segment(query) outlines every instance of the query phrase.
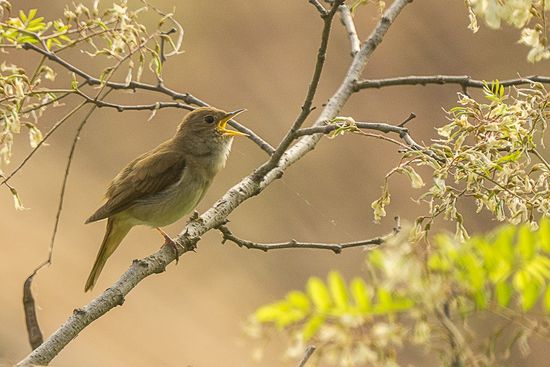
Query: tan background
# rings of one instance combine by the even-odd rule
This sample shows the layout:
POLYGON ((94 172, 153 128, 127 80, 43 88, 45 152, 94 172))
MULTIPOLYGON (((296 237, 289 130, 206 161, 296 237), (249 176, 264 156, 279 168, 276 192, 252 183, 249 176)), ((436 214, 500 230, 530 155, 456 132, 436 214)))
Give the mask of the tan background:
MULTIPOLYGON (((220 244, 220 234, 213 232, 203 237, 196 254, 186 254, 177 267, 170 266, 166 273, 147 279, 127 297, 126 303, 91 325, 61 353, 54 366, 255 366, 249 354, 256 344, 242 336, 243 321, 257 306, 283 296, 289 289, 302 287, 309 275, 325 276, 330 269, 340 269, 348 278, 362 273, 363 252, 357 248, 336 256, 329 252, 288 250, 265 254, 220 244)), ((308 1, 177 1, 177 14, 185 29, 184 54, 170 60, 166 70, 167 85, 180 91, 188 91, 223 109, 248 108, 240 120, 275 145, 299 111, 312 71, 322 23, 308 1)), ((135 228, 108 263, 93 294, 81 291, 104 231, 104 224, 82 225, 99 204, 107 183, 126 162, 171 136, 183 113, 175 110, 162 111, 148 124, 146 112, 121 113, 100 109, 85 129, 74 161, 52 267, 40 273, 33 286, 40 308, 38 314, 44 334, 49 335, 70 313, 110 285, 126 269, 132 259, 148 255, 162 244, 156 232, 146 228, 135 228)), ((240 236, 259 241, 283 241, 292 238, 314 241, 345 241, 374 236, 388 231, 392 225, 390 219, 379 225, 373 224, 370 203, 375 199, 384 173, 398 161, 395 147, 377 140, 350 136, 322 142, 315 151, 292 168, 260 196, 245 203, 231 215, 231 228, 240 236)), ((526 48, 516 43, 519 34, 510 28, 497 33, 483 27, 476 36, 466 29, 468 19, 461 0, 424 0, 408 5, 367 67, 365 77, 375 78, 413 74, 469 74, 480 79, 505 78, 547 72, 548 63, 535 66, 526 63, 526 48)), ((53 137, 50 142, 13 181, 30 211, 15 212, 7 189, 0 189, 0 359, 14 363, 29 351, 20 299, 22 283, 34 266, 46 257, 64 167, 76 120, 72 120, 53 137)), ((445 120, 441 107, 451 107, 456 99, 456 86, 406 87, 366 91, 353 96, 343 113, 364 120, 400 121, 412 111, 419 116, 410 126, 416 139, 426 141, 445 120)), ((226 170, 221 173, 199 208, 201 212, 266 157, 251 142, 242 139, 236 142, 226 170)), ((315 105, 320 107, 340 82, 350 61, 348 39, 337 21, 326 66, 315 105)), ((414 194, 402 179, 394 181, 394 204, 389 209, 389 217, 398 214, 409 220, 422 209, 408 199, 414 194)), ((14 9, 40 8, 40 13, 49 18, 60 16, 65 3, 61 1, 13 0, 14 9)), ((281 342, 273 341, 261 366, 292 366, 296 363, 281 360, 281 342)), ((361 10, 356 20, 362 39, 369 33, 375 14, 372 6, 361 10)), ((532 357, 514 365, 537 366, 550 357, 550 352, 535 343, 532 357)), ((20 136, 10 171, 29 150, 26 136, 20 136)), ((36 63, 36 56, 21 50, 12 61, 29 68, 36 63)), ((475 216, 466 222, 475 231, 493 225, 475 216)), ((408 361, 423 365, 432 358, 417 352, 408 361)), ((45 131, 51 126, 60 110, 40 122, 45 131)), ((155 4, 169 10, 176 1, 156 0, 155 4)), ((184 220, 167 228, 174 235, 183 227, 184 220)), ((98 70, 88 61, 82 68, 91 72, 98 70)), ((131 102, 147 101, 141 97, 124 99, 131 102)))

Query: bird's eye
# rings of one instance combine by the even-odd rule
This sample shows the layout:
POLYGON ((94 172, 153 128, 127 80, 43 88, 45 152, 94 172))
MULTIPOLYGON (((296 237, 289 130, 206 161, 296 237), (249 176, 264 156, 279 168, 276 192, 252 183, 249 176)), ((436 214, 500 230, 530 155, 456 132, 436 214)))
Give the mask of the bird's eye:
POLYGON ((206 115, 208 116, 205 116, 204 121, 209 124, 212 124, 214 121, 214 117, 210 115, 206 115))

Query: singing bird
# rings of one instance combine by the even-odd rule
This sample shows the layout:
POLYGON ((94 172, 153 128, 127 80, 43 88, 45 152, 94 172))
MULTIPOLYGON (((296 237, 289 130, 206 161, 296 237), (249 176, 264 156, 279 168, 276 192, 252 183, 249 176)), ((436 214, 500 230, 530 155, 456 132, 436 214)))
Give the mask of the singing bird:
POLYGON ((162 233, 168 243, 173 243, 167 235, 159 228, 175 222, 194 209, 205 194, 214 177, 225 165, 234 136, 246 136, 247 134, 227 129, 227 121, 246 110, 242 109, 231 112, 227 112, 211 107, 201 107, 187 114, 178 127, 174 136, 150 151, 143 154, 126 165, 112 181, 106 193, 106 201, 85 223, 107 219, 106 231, 94 264, 85 286, 85 291, 92 290, 106 262, 133 226, 144 225, 154 227, 162 233))

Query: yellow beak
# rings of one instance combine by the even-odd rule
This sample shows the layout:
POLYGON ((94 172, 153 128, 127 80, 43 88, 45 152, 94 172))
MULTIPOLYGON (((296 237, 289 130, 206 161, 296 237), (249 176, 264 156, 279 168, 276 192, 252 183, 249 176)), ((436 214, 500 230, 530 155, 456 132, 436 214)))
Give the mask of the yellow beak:
POLYGON ((245 109, 239 109, 234 111, 226 113, 226 114, 219 122, 217 128, 224 136, 248 136, 248 134, 233 130, 231 130, 227 129, 227 122, 234 117, 243 112, 247 110, 245 109))

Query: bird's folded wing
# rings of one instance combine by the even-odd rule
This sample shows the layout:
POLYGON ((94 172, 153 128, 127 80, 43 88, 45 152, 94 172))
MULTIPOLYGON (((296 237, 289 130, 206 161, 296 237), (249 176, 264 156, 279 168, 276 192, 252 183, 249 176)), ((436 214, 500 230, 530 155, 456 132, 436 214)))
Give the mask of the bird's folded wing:
POLYGON ((130 207, 138 201, 159 193, 177 182, 182 177, 185 166, 185 159, 181 152, 161 150, 142 155, 127 165, 113 180, 106 194, 107 202, 95 212, 86 222, 87 223, 103 219, 109 217, 130 207))

